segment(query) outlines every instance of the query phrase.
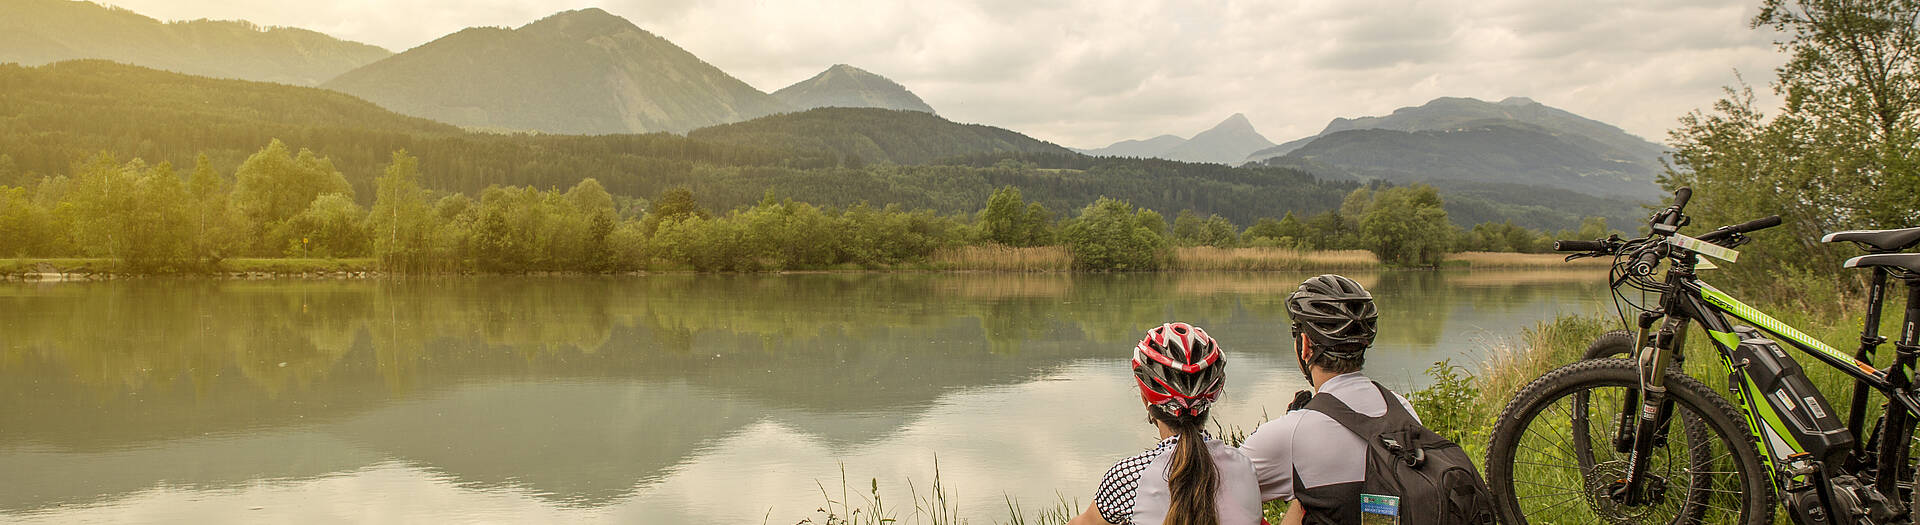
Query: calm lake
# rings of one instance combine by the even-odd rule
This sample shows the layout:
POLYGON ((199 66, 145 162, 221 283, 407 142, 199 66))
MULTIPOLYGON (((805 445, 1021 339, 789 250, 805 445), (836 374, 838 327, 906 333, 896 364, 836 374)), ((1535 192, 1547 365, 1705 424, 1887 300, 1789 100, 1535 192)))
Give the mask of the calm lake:
MULTIPOLYGON (((843 492, 858 502, 877 477, 885 504, 903 519, 931 492, 935 472, 964 517, 977 524, 1006 519, 1009 497, 1031 511, 1064 500, 1086 503, 1107 466, 1155 442, 1127 370, 1127 357, 1144 330, 1173 319, 1207 328, 1228 350, 1230 383, 1214 417, 1227 427, 1253 428, 1307 386, 1288 350, 1283 298, 1308 273, 1127 275, 855 274, 290 281, 147 280, 94 283, 0 283, 0 522, 458 522, 795 523, 843 492)), ((1368 358, 1369 375, 1400 390, 1423 386, 1423 370, 1442 358, 1474 365, 1491 348, 1543 318, 1604 309, 1603 272, 1355 273, 1380 299, 1382 336, 1368 358)))

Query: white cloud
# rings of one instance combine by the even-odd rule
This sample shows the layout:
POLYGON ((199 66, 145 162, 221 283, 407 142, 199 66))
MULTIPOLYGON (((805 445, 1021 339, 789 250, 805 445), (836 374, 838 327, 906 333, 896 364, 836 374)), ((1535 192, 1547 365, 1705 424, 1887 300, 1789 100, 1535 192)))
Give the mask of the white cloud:
POLYGON ((161 19, 240 18, 264 24, 300 26, 401 51, 468 26, 519 26, 559 10, 598 6, 631 20, 765 91, 776 90, 836 63, 850 63, 902 82, 950 119, 1006 127, 1071 146, 1093 146, 1168 133, 1189 136, 1233 113, 1245 113, 1271 140, 1282 141, 1317 132, 1330 118, 1382 114, 1444 95, 1491 99, 1520 95, 1619 126, 1658 142, 1681 114, 1710 105, 1738 71, 1763 86, 1782 58, 1772 47, 1773 34, 1747 27, 1758 2, 1749 0, 1582 2, 1519 0, 1431 1, 1387 0, 1216 1, 986 0, 968 3, 882 0, 261 0, 107 0, 161 19))

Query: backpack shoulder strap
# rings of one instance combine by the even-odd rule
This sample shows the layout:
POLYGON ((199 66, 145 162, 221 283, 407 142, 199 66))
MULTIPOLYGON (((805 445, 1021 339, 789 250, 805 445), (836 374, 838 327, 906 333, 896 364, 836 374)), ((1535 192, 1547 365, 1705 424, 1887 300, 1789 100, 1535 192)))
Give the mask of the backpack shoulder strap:
POLYGON ((1394 393, 1376 381, 1372 383, 1380 393, 1386 406, 1386 412, 1382 417, 1386 419, 1408 423, 1413 423, 1417 421, 1400 400, 1394 393))
POLYGON ((1346 404, 1331 394, 1323 392, 1315 395, 1312 399, 1304 408, 1315 411, 1327 416, 1350 431, 1364 438, 1369 438, 1380 433, 1383 418, 1377 418, 1364 415, 1354 411, 1346 404))

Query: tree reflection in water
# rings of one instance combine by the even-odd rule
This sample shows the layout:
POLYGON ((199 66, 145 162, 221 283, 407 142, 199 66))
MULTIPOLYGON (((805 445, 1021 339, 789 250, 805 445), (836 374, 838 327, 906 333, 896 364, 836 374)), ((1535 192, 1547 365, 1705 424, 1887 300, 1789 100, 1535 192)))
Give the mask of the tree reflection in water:
MULTIPOLYGON (((815 274, 807 275, 669 275, 638 278, 463 278, 362 281, 232 281, 176 280, 0 285, 0 486, 28 488, 0 491, 0 514, 105 500, 160 485, 216 490, 268 479, 310 479, 397 461, 442 476, 457 487, 516 487, 560 506, 604 506, 643 491, 704 449, 769 420, 812 436, 833 451, 855 450, 900 432, 951 392, 1027 383, 1089 358, 1120 360, 1142 330, 1174 318, 1200 324, 1228 344, 1286 361, 1284 297, 1306 274, 815 274)), ((1538 279, 1424 272, 1355 275, 1381 298, 1384 350, 1369 368, 1419 370, 1432 360, 1464 352, 1450 335, 1464 329, 1508 330, 1540 316, 1539 304, 1600 296, 1589 274, 1538 279)))

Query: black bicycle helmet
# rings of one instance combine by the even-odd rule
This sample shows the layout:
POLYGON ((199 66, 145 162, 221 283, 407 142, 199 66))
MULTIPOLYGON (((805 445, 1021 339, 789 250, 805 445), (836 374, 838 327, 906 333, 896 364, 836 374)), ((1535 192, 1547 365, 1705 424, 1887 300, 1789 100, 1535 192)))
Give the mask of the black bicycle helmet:
POLYGON ((1286 304, 1294 334, 1307 334, 1317 350, 1333 358, 1350 359, 1360 356, 1370 345, 1375 335, 1378 312, 1370 293, 1355 281, 1339 275, 1327 274, 1311 278, 1301 283, 1296 291, 1288 297, 1286 304))

